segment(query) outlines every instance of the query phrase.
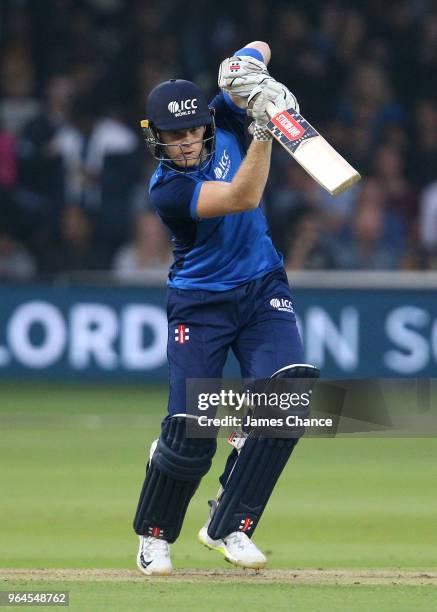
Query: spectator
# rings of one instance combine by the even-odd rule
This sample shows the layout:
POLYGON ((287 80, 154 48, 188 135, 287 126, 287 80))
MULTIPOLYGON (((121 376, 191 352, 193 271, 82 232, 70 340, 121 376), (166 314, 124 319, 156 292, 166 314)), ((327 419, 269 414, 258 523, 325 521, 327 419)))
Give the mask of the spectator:
POLYGON ((13 196, 17 181, 17 166, 16 153, 17 145, 15 135, 2 129, 0 120, 0 218, 3 222, 7 222, 15 228, 18 222, 14 204, 13 196))
POLYGON ((385 204, 384 192, 376 181, 370 179, 364 182, 355 204, 355 209, 350 227, 344 231, 344 236, 336 243, 334 252, 336 268, 344 270, 370 270, 399 269, 401 265, 401 256, 398 244, 389 243, 385 238, 386 227, 385 204))
POLYGON ((422 99, 415 104, 413 125, 414 135, 410 143, 410 179, 420 188, 433 181, 437 176, 437 101, 429 99, 422 99))
POLYGON ((83 206, 90 211, 97 211, 102 204, 100 197, 100 179, 106 155, 118 153, 132 153, 138 146, 137 136, 117 118, 106 116, 100 114, 95 92, 90 93, 75 100, 72 110, 70 123, 66 125, 56 134, 53 144, 53 150, 59 154, 63 161, 65 173, 65 200, 67 204, 83 206))
POLYGON ((17 167, 16 152, 17 144, 14 134, 2 129, 1 122, 0 123, 0 199, 3 205, 9 207, 12 193, 16 185, 17 179, 17 167))
POLYGON ((422 194, 420 202, 420 245, 426 255, 427 265, 435 270, 437 267, 437 180, 425 188, 422 194))
POLYGON ((388 206, 399 213, 412 225, 417 217, 417 212, 418 206, 416 193, 406 178, 404 172, 404 158, 401 149, 393 144, 385 143, 378 148, 374 156, 373 175, 384 187, 388 206))
POLYGON ((66 271, 71 272, 91 270, 102 270, 107 267, 107 263, 100 247, 93 242, 94 227, 92 221, 83 210, 76 206, 67 206, 62 213, 61 222, 60 243, 51 250, 47 250, 42 272, 56 274, 66 271))
POLYGON ((134 242, 123 247, 118 251, 114 259, 113 266, 113 270, 118 278, 128 278, 142 272, 156 268, 168 268, 170 257, 170 245, 168 236, 155 213, 151 212, 145 212, 138 218, 135 229, 135 238, 134 242))
POLYGON ((19 184, 15 194, 15 202, 20 221, 21 232, 38 255, 52 242, 58 226, 60 213, 63 205, 63 174, 59 156, 54 145, 56 134, 67 124, 73 88, 72 79, 66 75, 59 75, 51 78, 46 87, 44 104, 39 114, 24 126, 18 146, 18 162, 19 184))
POLYGON ((0 103, 0 114, 7 130, 18 135, 25 124, 39 112, 39 103, 32 95, 32 76, 30 72, 30 67, 26 64, 21 64, 13 62, 9 63, 5 62, 3 66, 1 78, 2 82, 1 87, 3 91, 4 98, 0 103))
POLYGON ((39 115, 26 125, 21 136, 21 147, 23 156, 32 155, 37 151, 44 148, 49 149, 48 146, 59 128, 66 124, 68 120, 72 97, 74 90, 74 84, 72 78, 68 75, 59 74, 50 78, 46 86, 44 104, 39 115))
POLYGON ((281 182, 275 182, 275 186, 270 187, 268 198, 269 202, 269 218, 273 239, 278 249, 285 253, 288 248, 288 233, 304 210, 318 206, 320 199, 320 191, 317 185, 303 169, 285 154, 282 161, 282 171, 280 175, 281 182))
POLYGON ((363 173, 367 173, 371 166, 371 162, 374 149, 387 130, 401 127, 405 120, 405 113, 403 107, 394 97, 388 73, 383 67, 375 64, 362 63, 356 66, 343 98, 337 108, 337 116, 344 122, 349 123, 351 132, 350 159, 363 173))
POLYGON ((293 270, 315 270, 332 269, 335 263, 332 246, 324 231, 321 216, 315 211, 310 209, 302 212, 294 226, 288 238, 289 248, 285 258, 286 268, 293 270))
POLYGON ((4 230, 0 228, 0 280, 6 280, 23 281, 32 279, 36 270, 35 264, 31 256, 24 246, 17 242, 4 230))
POLYGON ((0 57, 0 89, 3 97, 0 101, 0 116, 7 131, 18 134, 25 123, 38 112, 39 106, 38 100, 34 96, 34 70, 29 43, 29 14, 21 7, 16 6, 5 12, 6 28, 5 37, 2 41, 2 53, 0 57))
POLYGON ((17 179, 16 143, 16 138, 12 133, 2 130, 0 125, 0 189, 2 193, 10 192, 15 187, 17 179))

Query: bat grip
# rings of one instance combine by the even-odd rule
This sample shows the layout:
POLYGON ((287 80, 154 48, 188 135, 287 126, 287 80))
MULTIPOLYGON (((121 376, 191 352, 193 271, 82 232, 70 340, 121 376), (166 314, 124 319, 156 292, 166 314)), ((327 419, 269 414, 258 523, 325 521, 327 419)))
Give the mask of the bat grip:
POLYGON ((272 102, 268 101, 266 104, 266 111, 269 117, 271 118, 279 112, 279 110, 272 102))

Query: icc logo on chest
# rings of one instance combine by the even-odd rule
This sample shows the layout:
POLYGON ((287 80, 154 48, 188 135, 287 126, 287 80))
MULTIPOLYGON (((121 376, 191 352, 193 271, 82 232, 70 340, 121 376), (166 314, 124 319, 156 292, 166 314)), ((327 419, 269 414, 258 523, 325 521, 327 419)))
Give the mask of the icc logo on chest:
POLYGON ((218 164, 214 169, 214 175, 217 180, 224 180, 229 172, 231 165, 231 159, 225 148, 218 164))

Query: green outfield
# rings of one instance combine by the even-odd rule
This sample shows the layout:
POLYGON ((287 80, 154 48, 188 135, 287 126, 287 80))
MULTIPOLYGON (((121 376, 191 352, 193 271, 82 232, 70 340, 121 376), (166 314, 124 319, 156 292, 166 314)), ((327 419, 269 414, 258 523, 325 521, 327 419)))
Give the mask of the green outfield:
POLYGON ((0 562, 1 590, 64 588, 70 590, 71 608, 81 610, 157 610, 164 609, 219 610, 230 604, 242 610, 286 609, 299 610, 437 610, 437 486, 436 472, 437 438, 361 438, 307 439, 300 442, 279 484, 256 534, 256 543, 268 555, 271 574, 266 571, 256 577, 252 573, 230 570, 220 557, 197 544, 197 532, 207 515, 207 499, 215 495, 218 477, 228 448, 223 439, 210 474, 205 478, 190 507, 181 537, 172 548, 174 568, 200 571, 178 575, 169 579, 148 579, 134 572, 137 540, 131 526, 149 444, 157 434, 166 403, 165 390, 159 388, 110 386, 54 386, 37 384, 0 384, 0 562), (120 572, 74 573, 74 568, 116 569, 120 572), (22 568, 67 570, 63 572, 23 573, 22 568), (2 572, 2 568, 15 568, 15 572, 2 572))

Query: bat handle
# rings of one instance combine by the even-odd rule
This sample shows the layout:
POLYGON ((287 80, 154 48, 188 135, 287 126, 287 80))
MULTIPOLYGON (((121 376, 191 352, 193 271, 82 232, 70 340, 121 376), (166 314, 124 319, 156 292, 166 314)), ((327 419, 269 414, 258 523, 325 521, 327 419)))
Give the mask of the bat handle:
POLYGON ((266 111, 269 117, 271 118, 279 112, 279 110, 272 102, 268 101, 266 104, 266 111))
MULTIPOLYGON (((279 112, 279 110, 272 102, 268 101, 267 100, 266 107, 266 112, 270 119, 272 117, 279 112)), ((259 93, 251 100, 251 103, 247 106, 251 109, 255 100, 258 97, 259 93)))

